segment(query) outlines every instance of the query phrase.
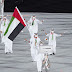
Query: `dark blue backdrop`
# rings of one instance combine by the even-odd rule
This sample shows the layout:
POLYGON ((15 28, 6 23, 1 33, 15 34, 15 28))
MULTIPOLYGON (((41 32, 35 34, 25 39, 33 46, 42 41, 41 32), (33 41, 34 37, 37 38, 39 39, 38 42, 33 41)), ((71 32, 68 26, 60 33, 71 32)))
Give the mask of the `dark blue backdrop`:
POLYGON ((66 12, 64 13, 70 12, 68 13, 72 12, 72 0, 5 0, 5 9, 4 7, 5 12, 10 12, 14 11, 15 6, 18 6, 19 10, 23 12, 46 12, 53 13, 51 12, 56 13, 58 12, 59 13, 66 12))

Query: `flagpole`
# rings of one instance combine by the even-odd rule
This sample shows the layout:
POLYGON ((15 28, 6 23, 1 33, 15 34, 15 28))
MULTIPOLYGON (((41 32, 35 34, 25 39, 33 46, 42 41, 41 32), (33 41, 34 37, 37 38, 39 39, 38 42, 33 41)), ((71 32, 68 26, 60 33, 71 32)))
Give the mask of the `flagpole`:
POLYGON ((2 19, 4 15, 4 0, 1 0, 1 9, 2 19))

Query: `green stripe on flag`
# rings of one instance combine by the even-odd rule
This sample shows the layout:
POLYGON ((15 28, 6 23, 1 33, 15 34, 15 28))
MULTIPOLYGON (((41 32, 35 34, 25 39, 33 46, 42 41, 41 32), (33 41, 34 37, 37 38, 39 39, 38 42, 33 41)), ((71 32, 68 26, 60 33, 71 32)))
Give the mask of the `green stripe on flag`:
POLYGON ((4 37, 6 35, 8 31, 10 26, 12 23, 14 19, 13 15, 12 17, 9 24, 8 25, 8 26, 4 34, 4 37))

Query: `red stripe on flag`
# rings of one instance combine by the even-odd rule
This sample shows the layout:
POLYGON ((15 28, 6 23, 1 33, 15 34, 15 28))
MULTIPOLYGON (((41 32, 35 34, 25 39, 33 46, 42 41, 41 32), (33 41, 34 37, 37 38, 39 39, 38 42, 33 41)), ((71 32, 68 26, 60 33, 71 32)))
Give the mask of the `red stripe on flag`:
POLYGON ((13 17, 17 18, 24 26, 25 27, 26 26, 24 22, 19 13, 17 9, 15 8, 13 15, 13 17))

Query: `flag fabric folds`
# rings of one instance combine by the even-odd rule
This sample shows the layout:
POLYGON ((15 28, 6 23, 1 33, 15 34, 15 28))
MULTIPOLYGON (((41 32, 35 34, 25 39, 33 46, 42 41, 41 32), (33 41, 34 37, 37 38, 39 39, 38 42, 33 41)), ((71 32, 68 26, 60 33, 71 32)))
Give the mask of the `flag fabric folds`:
POLYGON ((16 6, 15 9, 9 24, 8 25, 8 26, 4 34, 5 37, 7 37, 12 41, 13 41, 23 28, 26 26, 25 21, 22 16, 20 12, 16 6))

